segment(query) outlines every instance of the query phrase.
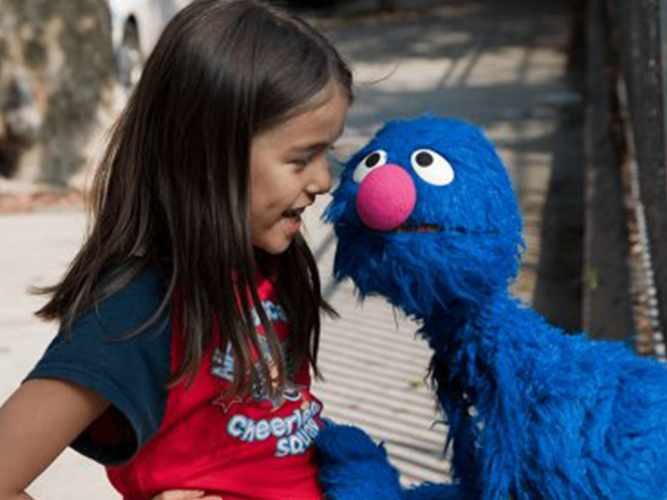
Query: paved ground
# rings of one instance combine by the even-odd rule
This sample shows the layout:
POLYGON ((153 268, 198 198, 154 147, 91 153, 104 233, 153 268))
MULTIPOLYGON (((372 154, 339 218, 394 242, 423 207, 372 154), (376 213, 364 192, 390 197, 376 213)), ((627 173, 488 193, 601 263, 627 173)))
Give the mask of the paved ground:
MULTIPOLYGON (((362 144, 386 118, 416 115, 426 111, 462 117, 482 125, 497 144, 509 168, 526 217, 527 252, 516 292, 528 301, 533 295, 538 258, 540 218, 552 169, 557 159, 572 148, 568 141, 577 135, 577 123, 563 129, 563 113, 577 101, 565 76, 568 27, 564 2, 556 0, 411 1, 412 10, 381 18, 352 12, 348 19, 320 19, 322 26, 353 64, 359 85, 358 96, 340 149, 349 151, 362 144)), ((321 351, 322 367, 327 380, 315 386, 332 418, 359 424, 384 441, 406 482, 444 479, 446 475, 441 455, 444 428, 432 422, 437 418, 424 378, 429 356, 426 348, 412 336, 416 327, 378 300, 359 308, 348 283, 336 288, 329 279, 334 242, 328 228, 319 224, 318 215, 326 200, 308 215, 309 237, 319 259, 326 294, 343 318, 325 322, 321 351)), ((41 301, 24 293, 27 286, 51 283, 62 271, 80 243, 84 228, 84 214, 76 210, 0 216, 0 402, 7 397, 41 354, 56 328, 36 321, 30 315, 41 301)), ((68 500, 93 497, 99 500, 117 498, 106 482, 102 469, 68 451, 29 490, 38 499, 68 500)))

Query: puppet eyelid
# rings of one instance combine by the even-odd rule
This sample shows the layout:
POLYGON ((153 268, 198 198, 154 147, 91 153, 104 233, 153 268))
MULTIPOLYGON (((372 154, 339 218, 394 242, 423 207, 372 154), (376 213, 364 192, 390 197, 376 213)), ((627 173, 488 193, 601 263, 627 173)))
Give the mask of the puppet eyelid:
POLYGON ((371 152, 362 159, 355 168, 353 175, 354 182, 361 183, 368 173, 374 169, 387 163, 387 152, 383 150, 379 149, 371 152))

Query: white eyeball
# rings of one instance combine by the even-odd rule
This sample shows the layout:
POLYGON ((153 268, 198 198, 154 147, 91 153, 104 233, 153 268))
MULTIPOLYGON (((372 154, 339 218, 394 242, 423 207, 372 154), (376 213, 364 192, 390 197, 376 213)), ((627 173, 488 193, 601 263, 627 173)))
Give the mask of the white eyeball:
POLYGON ((387 153, 383 150, 375 150, 364 157, 354 170, 353 177, 354 182, 361 183, 366 176, 374 169, 387 163, 387 153))
POLYGON ((411 156, 411 164, 413 169, 421 179, 430 184, 437 186, 444 186, 451 183, 454 179, 454 170, 448 161, 441 154, 429 149, 420 149, 413 152, 411 156))

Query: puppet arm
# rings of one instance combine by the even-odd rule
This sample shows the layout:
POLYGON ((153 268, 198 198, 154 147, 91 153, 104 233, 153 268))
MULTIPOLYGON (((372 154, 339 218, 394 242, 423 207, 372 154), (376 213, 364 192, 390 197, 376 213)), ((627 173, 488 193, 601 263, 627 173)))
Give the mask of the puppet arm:
POLYGON ((388 462, 387 453, 383 445, 375 444, 365 432, 354 426, 331 424, 320 432, 315 441, 319 467, 319 481, 327 500, 472 500, 476 497, 459 485, 448 484, 427 484, 409 489, 403 489, 400 484, 398 471, 388 462))

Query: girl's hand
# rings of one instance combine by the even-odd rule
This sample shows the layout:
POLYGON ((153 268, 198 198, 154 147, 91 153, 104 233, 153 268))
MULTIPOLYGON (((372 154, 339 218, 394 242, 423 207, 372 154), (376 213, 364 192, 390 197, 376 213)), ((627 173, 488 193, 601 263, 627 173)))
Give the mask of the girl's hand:
POLYGON ((224 500, 220 495, 206 495, 206 492, 201 490, 168 490, 153 497, 152 500, 224 500))

